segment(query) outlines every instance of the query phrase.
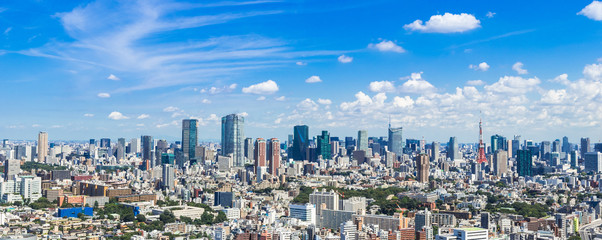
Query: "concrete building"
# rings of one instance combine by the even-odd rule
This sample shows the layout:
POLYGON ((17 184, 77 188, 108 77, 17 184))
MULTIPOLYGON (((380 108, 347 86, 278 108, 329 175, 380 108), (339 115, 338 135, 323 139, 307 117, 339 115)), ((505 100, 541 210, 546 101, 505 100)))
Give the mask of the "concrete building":
POLYGON ((293 218, 306 222, 309 224, 315 225, 317 217, 316 216, 316 207, 312 204, 308 203, 308 204, 301 205, 291 204, 289 206, 290 217, 293 218))

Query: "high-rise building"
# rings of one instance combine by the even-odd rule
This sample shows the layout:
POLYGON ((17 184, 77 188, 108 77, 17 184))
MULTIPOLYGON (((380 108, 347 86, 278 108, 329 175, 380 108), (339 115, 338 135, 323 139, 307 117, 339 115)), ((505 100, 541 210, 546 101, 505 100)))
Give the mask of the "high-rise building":
POLYGON ((356 149, 366 151, 368 151, 368 138, 367 131, 365 130, 361 130, 359 131, 358 132, 358 136, 357 140, 358 142, 357 144, 358 148, 356 149))
POLYGON ((561 141, 558 139, 556 139, 556 140, 552 142, 552 152, 556 152, 558 153, 562 151, 561 146, 561 141))
POLYGON ((438 161, 440 153, 439 154, 440 144, 439 142, 432 142, 431 147, 431 161, 434 162, 438 161))
POLYGON ((330 136, 328 132, 329 131, 322 131, 322 135, 318 136, 317 139, 317 147, 318 155, 322 157, 322 159, 332 159, 332 152, 330 141, 330 136))
POLYGON ((183 161, 188 162, 192 159, 196 159, 196 147, 198 144, 198 119, 183 119, 182 122, 182 145, 183 161))
MULTIPOLYGON (((153 136, 144 135, 142 136, 141 137, 141 147, 143 166, 149 165, 147 166, 149 167, 155 164, 151 164, 155 158, 153 156, 154 148, 153 136)), ((151 170, 149 169, 144 169, 147 170, 151 170)))
POLYGON ((431 225, 431 220, 432 216, 431 212, 427 209, 423 210, 422 210, 416 213, 415 218, 415 231, 419 231, 423 230, 423 228, 432 226, 431 225))
POLYGON ((298 125, 293 127, 294 135, 292 149, 292 158, 299 161, 308 160, 307 151, 308 146, 309 148, 309 127, 306 125, 298 125))
POLYGON ((175 169, 173 165, 169 164, 164 164, 163 167, 162 176, 163 186, 165 190, 174 190, 175 188, 175 169))
POLYGON ((480 219, 481 217, 481 228, 485 229, 489 229, 491 220, 490 213, 486 212, 481 212, 480 219))
POLYGON ((46 132, 40 132, 38 135, 38 141, 37 145, 38 155, 38 162, 45 162, 46 158, 48 154, 48 147, 49 149, 48 142, 48 133, 46 132))
POLYGON ((248 162, 255 162, 254 159, 254 143, 252 138, 246 138, 245 140, 244 149, 245 157, 246 157, 248 162))
POLYGON ((508 159, 508 155, 506 151, 499 149, 494 153, 493 158, 493 166, 495 175, 500 177, 507 172, 508 159))
POLYGON ((289 206, 290 217, 293 218, 315 225, 316 223, 316 207, 312 204, 307 203, 303 205, 291 204, 289 206))
POLYGON ((276 176, 278 176, 278 170, 280 167, 280 142, 277 138, 272 138, 268 140, 267 145, 267 153, 268 167, 269 167, 268 171, 271 175, 276 176))
POLYGON ((512 140, 512 149, 510 158, 511 157, 515 157, 516 155, 517 150, 521 149, 520 146, 520 135, 515 135, 514 138, 514 140, 512 140))
POLYGON ((394 128, 392 128, 389 124, 388 133, 388 151, 390 151, 394 153, 399 156, 403 155, 403 150, 402 127, 394 128))
POLYGON ((116 158, 117 160, 121 160, 125 159, 125 150, 126 146, 125 142, 125 138, 118 138, 117 145, 116 158))
POLYGON ((516 158, 517 164, 517 171, 520 177, 521 176, 533 176, 532 167, 532 155, 531 150, 518 150, 517 153, 517 160, 516 158))
POLYGON ((456 139, 456 137, 450 137, 450 139, 447 146, 447 157, 451 159, 452 160, 461 159, 460 153, 459 150, 458 143, 456 139))
POLYGON ((507 141, 505 137, 501 136, 496 134, 496 135, 491 136, 491 153, 495 153, 498 149, 505 150, 509 149, 508 148, 507 145, 507 141))
POLYGON ((5 160, 4 165, 4 178, 5 180, 9 180, 13 179, 14 176, 18 175, 21 169, 20 168, 20 160, 5 160))
POLYGON ((426 154, 420 154, 415 156, 415 161, 417 169, 417 181, 423 183, 427 183, 429 180, 429 165, 430 167, 429 156, 426 154))
POLYGON ((353 138, 354 137, 345 137, 345 148, 347 149, 351 149, 349 148, 354 149, 355 147, 355 142, 353 138))
POLYGON ((569 153, 570 153, 572 149, 571 148, 571 143, 569 141, 567 136, 564 136, 562 140, 562 152, 569 153))
POLYGON ((136 154, 140 152, 141 150, 141 142, 139 138, 132 138, 130 142, 130 153, 136 154))
POLYGON ((109 138, 101 138, 100 141, 100 147, 103 148, 110 148, 111 146, 111 142, 109 138))
POLYGON ((591 172, 598 173, 602 172, 602 153, 600 152, 590 152, 585 154, 584 163, 585 167, 584 171, 587 172, 591 172))
POLYGON ((545 160, 549 160, 550 159, 551 147, 551 142, 547 141, 543 141, 540 146, 540 158, 545 160))
POLYGON ((232 155, 233 162, 234 166, 238 167, 242 167, 245 163, 244 154, 244 147, 243 145, 245 137, 244 136, 244 117, 236 114, 230 114, 222 118, 222 125, 221 154, 224 156, 232 155))
POLYGON ((580 147, 581 158, 583 158, 585 157, 585 153, 591 152, 590 138, 581 138, 581 142, 580 147))
MULTIPOLYGON (((267 166, 266 157, 266 143, 265 139, 261 138, 257 138, 255 142, 254 150, 255 172, 258 173, 260 168, 262 167, 266 167, 267 166)), ((257 176, 260 177, 262 176, 257 176)))
POLYGON ((571 168, 576 169, 578 168, 578 160, 577 151, 573 150, 569 153, 570 161, 571 168))
POLYGON ((215 192, 214 195, 214 206, 221 206, 225 208, 231 208, 233 204, 233 202, 234 196, 232 192, 215 192))
POLYGON ((322 207, 326 207, 323 209, 335 210, 339 210, 339 195, 334 190, 328 191, 327 192, 324 188, 322 191, 315 190, 314 192, 309 195, 309 203, 313 204, 316 206, 317 210, 317 214, 320 215, 321 213, 322 207))

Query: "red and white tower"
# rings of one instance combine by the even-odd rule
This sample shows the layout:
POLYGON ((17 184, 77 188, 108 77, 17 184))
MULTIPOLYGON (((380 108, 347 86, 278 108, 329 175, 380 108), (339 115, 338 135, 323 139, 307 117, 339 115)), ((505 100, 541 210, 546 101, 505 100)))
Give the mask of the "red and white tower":
POLYGON ((485 147, 483 141, 482 122, 481 118, 479 124, 479 146, 477 162, 480 164, 480 163, 487 162, 486 156, 485 153, 485 147))

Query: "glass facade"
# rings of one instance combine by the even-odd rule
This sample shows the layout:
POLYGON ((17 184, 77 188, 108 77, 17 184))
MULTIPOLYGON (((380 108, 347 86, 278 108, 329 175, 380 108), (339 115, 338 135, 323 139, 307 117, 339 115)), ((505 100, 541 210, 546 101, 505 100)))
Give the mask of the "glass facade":
POLYGON ((231 154, 232 156, 234 166, 241 167, 245 165, 244 150, 244 117, 236 114, 231 114, 222 118, 222 131, 221 152, 222 156, 227 156, 231 154))
POLYGON ((293 159, 302 161, 304 160, 308 160, 307 155, 307 149, 309 145, 309 127, 306 125, 296 125, 298 126, 294 126, 294 134, 292 150, 292 155, 293 159))
POLYGON ((184 119, 182 123, 182 149, 184 161, 188 162, 192 159, 196 159, 196 147, 198 144, 197 137, 198 139, 198 120, 194 119, 184 119))

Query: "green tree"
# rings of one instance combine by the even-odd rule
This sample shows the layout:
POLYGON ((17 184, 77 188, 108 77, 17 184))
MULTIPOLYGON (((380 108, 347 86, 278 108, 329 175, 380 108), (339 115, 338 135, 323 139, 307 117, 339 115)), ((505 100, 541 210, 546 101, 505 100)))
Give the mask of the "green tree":
POLYGON ((175 222, 176 219, 174 214, 171 211, 167 210, 160 215, 160 221, 164 223, 164 224, 171 223, 175 222))
POLYGON ((136 216, 136 220, 139 222, 146 222, 146 218, 145 215, 141 214, 139 214, 136 216))
POLYGON ((213 222, 214 217, 213 214, 207 213, 209 212, 204 212, 201 217, 200 223, 203 225, 211 225, 213 222))
POLYGON ((223 211, 219 211, 217 216, 215 218, 213 222, 214 224, 216 223, 220 223, 224 222, 228 220, 226 215, 223 211))

